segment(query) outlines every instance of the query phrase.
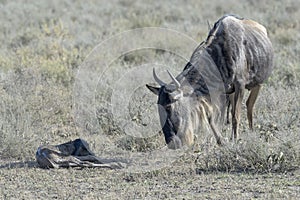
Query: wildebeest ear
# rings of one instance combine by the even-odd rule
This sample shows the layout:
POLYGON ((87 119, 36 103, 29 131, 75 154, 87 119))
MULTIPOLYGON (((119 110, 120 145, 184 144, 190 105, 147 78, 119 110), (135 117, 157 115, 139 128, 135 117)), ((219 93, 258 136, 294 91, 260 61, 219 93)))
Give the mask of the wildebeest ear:
POLYGON ((156 87, 146 84, 146 87, 152 92, 157 95, 158 95, 159 91, 160 88, 156 87))

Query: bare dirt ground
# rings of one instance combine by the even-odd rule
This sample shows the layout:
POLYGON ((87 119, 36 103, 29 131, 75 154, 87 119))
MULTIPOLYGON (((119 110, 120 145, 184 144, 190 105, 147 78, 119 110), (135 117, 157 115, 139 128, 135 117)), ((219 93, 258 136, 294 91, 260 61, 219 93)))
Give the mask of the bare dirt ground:
POLYGON ((257 174, 249 173, 226 173, 216 172, 202 173, 193 168, 193 164, 179 163, 171 167, 154 172, 139 174, 128 173, 116 170, 100 169, 70 169, 46 170, 38 168, 35 162, 2 162, 0 169, 1 199, 299 199, 300 195, 300 172, 296 171, 289 173, 280 174, 272 173, 257 174))

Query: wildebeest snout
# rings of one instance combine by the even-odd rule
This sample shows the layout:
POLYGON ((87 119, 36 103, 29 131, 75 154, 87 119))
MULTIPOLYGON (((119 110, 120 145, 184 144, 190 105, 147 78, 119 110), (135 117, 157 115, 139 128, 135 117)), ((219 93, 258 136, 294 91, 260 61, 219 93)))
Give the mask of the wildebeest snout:
POLYGON ((181 148, 183 146, 182 143, 181 139, 176 135, 174 134, 170 139, 169 143, 167 145, 169 149, 173 149, 175 150, 181 148))

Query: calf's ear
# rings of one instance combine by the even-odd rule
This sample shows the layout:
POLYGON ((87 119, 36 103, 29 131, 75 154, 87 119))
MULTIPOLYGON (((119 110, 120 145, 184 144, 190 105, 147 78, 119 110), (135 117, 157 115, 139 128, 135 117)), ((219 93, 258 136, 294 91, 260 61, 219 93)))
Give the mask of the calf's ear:
POLYGON ((160 88, 156 87, 146 84, 146 87, 152 92, 157 95, 158 95, 159 91, 160 88))

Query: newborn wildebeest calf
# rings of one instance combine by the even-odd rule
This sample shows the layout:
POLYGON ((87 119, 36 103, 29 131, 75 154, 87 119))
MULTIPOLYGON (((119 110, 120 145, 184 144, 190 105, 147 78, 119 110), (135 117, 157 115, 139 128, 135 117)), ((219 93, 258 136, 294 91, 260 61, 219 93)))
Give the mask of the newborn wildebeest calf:
POLYGON ((57 145, 43 145, 39 147, 36 153, 36 160, 40 167, 45 168, 52 168, 75 167, 96 167, 105 168, 118 169, 126 167, 127 163, 123 161, 116 159, 106 159, 98 157, 91 151, 88 144, 85 140, 79 138, 72 141, 57 145))

